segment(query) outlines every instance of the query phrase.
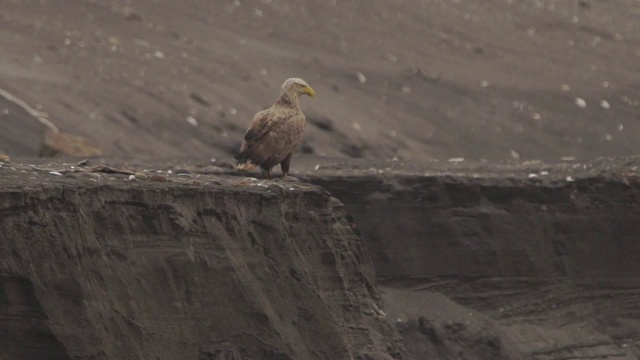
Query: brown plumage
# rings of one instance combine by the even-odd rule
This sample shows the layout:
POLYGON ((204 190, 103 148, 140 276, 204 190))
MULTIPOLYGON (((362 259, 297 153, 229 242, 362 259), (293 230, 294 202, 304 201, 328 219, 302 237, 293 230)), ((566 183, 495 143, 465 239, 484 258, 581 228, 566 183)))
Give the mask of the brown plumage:
POLYGON ((299 107, 299 96, 305 94, 313 97, 316 93, 304 80, 297 78, 290 78, 283 83, 280 98, 269 108, 258 112, 250 123, 239 152, 235 157, 237 161, 236 169, 244 171, 250 170, 257 166, 261 168, 263 174, 266 178, 271 179, 271 168, 280 163, 284 178, 288 175, 290 163, 293 152, 302 139, 305 125, 305 117, 299 107))

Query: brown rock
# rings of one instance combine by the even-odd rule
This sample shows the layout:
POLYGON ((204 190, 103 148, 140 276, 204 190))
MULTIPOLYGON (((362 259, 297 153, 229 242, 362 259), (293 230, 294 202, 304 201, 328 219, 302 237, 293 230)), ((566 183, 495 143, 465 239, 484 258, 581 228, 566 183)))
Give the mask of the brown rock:
POLYGON ((90 143, 88 140, 81 136, 68 134, 61 132, 48 132, 45 136, 44 141, 39 154, 40 157, 71 156, 74 157, 92 157, 101 156, 103 153, 100 148, 90 143))
POLYGON ((167 182, 168 180, 166 177, 158 174, 155 174, 150 177, 149 176, 149 181, 160 182, 167 182))

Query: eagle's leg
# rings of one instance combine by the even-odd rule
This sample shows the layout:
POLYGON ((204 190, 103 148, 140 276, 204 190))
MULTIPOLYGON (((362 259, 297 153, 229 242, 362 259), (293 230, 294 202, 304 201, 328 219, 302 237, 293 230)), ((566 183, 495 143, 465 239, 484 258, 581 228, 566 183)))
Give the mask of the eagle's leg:
POLYGON ((262 174, 265 178, 270 180, 272 179, 271 172, 271 167, 265 167, 261 166, 262 174))
POLYGON ((290 165, 291 160, 293 152, 290 152, 286 157, 281 163, 281 169, 283 174, 283 178, 287 177, 289 173, 290 165))

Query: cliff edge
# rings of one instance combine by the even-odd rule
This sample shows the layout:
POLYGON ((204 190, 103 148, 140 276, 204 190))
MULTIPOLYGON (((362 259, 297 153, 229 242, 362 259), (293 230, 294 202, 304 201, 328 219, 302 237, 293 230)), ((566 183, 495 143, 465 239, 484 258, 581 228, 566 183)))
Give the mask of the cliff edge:
POLYGON ((228 359, 378 359, 407 358, 395 332, 381 309, 371 260, 350 218, 340 203, 318 187, 299 183, 265 182, 213 175, 195 180, 188 176, 165 177, 157 175, 141 182, 144 174, 126 175, 105 167, 94 171, 62 164, 31 166, 15 163, 0 166, 0 328, 0 359, 228 359))
POLYGON ((640 360, 640 276, 638 271, 640 220, 640 157, 598 158, 590 162, 519 162, 501 163, 437 162, 423 163, 396 161, 340 161, 324 162, 315 158, 316 165, 309 164, 304 178, 325 188, 342 201, 367 240, 387 313, 405 338, 407 349, 418 359, 511 360, 515 359, 560 360, 573 359, 640 360))
POLYGON ((0 275, 0 319, 0 353, 23 352, 11 359, 84 359, 155 358, 219 359, 378 359, 556 360, 567 359, 636 360, 640 358, 640 277, 637 272, 640 207, 640 157, 603 158, 588 162, 525 162, 497 163, 372 161, 299 156, 294 169, 299 181, 259 180, 254 173, 234 173, 221 161, 174 160, 148 165, 95 159, 95 166, 54 163, 33 159, 0 167, 0 275))

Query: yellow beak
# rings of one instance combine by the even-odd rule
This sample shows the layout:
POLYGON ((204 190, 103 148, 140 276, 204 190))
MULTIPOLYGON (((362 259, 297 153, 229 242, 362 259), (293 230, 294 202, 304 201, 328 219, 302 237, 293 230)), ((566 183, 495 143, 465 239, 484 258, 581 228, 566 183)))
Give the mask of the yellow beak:
POLYGON ((315 96, 315 92, 311 87, 307 86, 304 90, 304 93, 310 96, 310 97, 314 97, 315 96))

